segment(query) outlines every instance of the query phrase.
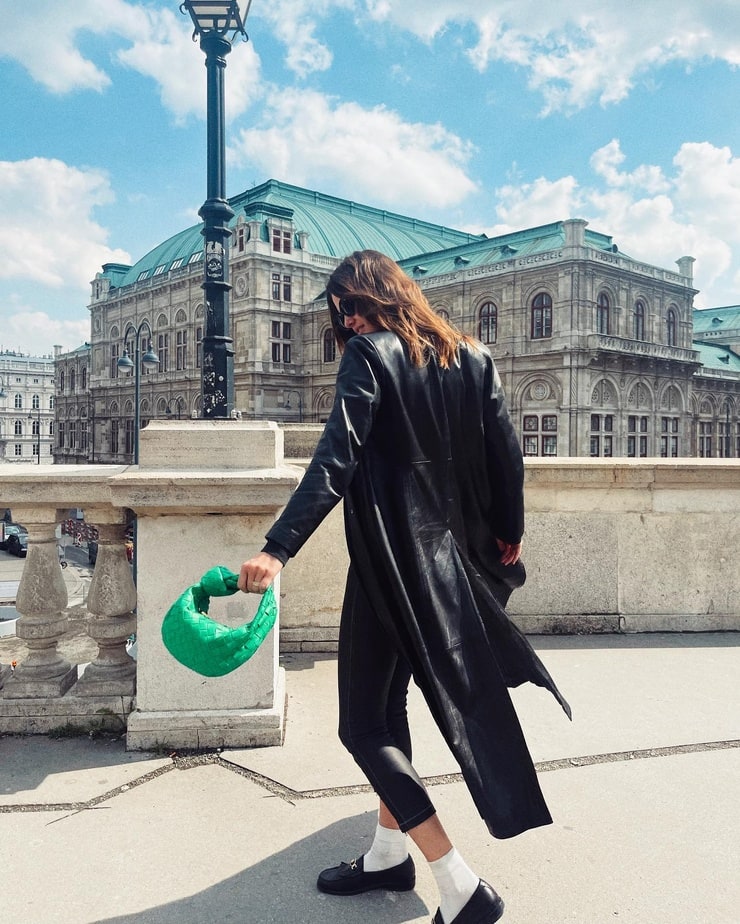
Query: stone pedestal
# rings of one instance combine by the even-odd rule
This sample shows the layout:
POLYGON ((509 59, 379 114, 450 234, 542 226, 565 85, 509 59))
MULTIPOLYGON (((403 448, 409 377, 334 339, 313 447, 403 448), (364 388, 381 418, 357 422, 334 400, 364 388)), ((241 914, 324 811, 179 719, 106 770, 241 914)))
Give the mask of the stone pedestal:
MULTIPOLYGON (((128 749, 266 746, 282 743, 284 710, 284 681, 278 663, 278 623, 253 657, 235 672, 220 678, 206 678, 177 663, 161 640, 161 622, 173 601, 209 569, 220 564, 237 573, 242 562, 264 546, 264 536, 300 478, 300 470, 283 464, 282 433, 273 422, 192 421, 153 421, 141 432, 140 465, 111 480, 113 503, 133 509, 137 516, 137 709, 128 717, 128 749)), ((209 614, 223 624, 238 625, 253 619, 260 597, 238 593, 231 597, 212 599, 209 614)))

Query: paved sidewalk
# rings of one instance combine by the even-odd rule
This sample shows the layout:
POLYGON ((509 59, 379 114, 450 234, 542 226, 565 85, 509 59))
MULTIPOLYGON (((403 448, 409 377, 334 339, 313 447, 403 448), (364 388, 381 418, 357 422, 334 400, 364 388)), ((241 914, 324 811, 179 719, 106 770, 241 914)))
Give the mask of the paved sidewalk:
MULTIPOLYGON (((30 924, 209 924, 222 921, 249 924, 428 924, 437 904, 434 882, 417 850, 417 890, 401 894, 382 892, 349 898, 321 895, 313 886, 319 869, 367 850, 375 823, 375 799, 336 739, 336 665, 330 656, 286 655, 288 704, 285 746, 189 758, 127 753, 121 741, 0 737, 0 921, 30 924)), ((513 692, 556 824, 507 841, 494 841, 478 817, 451 759, 416 692, 412 695, 411 716, 418 770, 429 780, 441 816, 466 860, 501 892, 508 904, 503 924, 675 924, 737 924, 740 920, 740 798, 740 638, 735 634, 535 638, 533 642, 575 710, 572 725, 547 693, 527 686, 513 692)))

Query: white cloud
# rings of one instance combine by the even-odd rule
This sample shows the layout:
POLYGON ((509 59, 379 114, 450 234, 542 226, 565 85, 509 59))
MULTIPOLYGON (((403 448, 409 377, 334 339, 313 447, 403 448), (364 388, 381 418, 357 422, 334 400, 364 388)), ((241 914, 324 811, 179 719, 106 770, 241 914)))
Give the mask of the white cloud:
MULTIPOLYGON (((110 61, 95 62, 81 52, 77 44, 85 33, 118 38, 125 44, 111 59, 152 79, 158 84, 163 105, 180 120, 191 114, 206 116, 206 83, 203 54, 191 40, 192 24, 190 18, 167 7, 160 9, 119 0, 78 0, 73 4, 61 4, 56 0, 35 0, 26 4, 15 4, 11 15, 6 15, 0 35, 0 57, 13 58, 26 69, 35 80, 55 94, 82 90, 104 91, 111 83, 110 61)), ((260 92, 259 82, 260 62, 251 44, 245 46, 238 38, 228 60, 229 78, 225 83, 227 116, 232 118, 242 113, 260 92)))
POLYGON ((729 147, 718 148, 704 141, 704 143, 684 143, 672 161, 677 168, 675 199, 681 210, 692 223, 700 223, 715 236, 740 245, 740 223, 737 218, 740 213, 740 157, 734 157, 729 147))
POLYGON ((74 349, 90 339, 90 322, 86 312, 80 311, 78 320, 61 319, 52 316, 46 312, 33 309, 13 299, 9 308, 0 310, 0 326, 2 330, 0 337, 0 349, 16 350, 29 355, 51 355, 53 344, 61 345, 64 351, 74 349))
MULTIPOLYGON (((192 39, 192 22, 167 10, 147 12, 148 27, 140 32, 145 38, 135 37, 131 46, 118 52, 117 59, 123 64, 154 80, 159 86, 162 103, 180 121, 193 114, 204 118, 206 113, 206 76, 204 66, 204 56, 192 39)), ((237 38, 227 59, 227 77, 224 82, 227 118, 234 118, 243 113, 260 93, 260 60, 251 44, 246 44, 237 38)))
POLYGON ((552 180, 542 177, 530 182, 510 183, 495 190, 497 224, 469 229, 495 235, 569 218, 585 218, 592 229, 611 235, 622 251, 648 263, 675 271, 675 260, 686 255, 695 257, 694 278, 696 287, 702 290, 696 300, 697 307, 737 303, 740 274, 735 268, 740 262, 740 228, 736 219, 740 208, 740 160, 728 149, 707 144, 683 144, 673 160, 675 171, 669 177, 652 165, 641 165, 629 172, 620 169, 626 159, 617 140, 593 153, 591 160, 595 180, 589 183, 570 176, 552 180))
POLYGON ((602 176, 610 187, 641 189, 646 192, 659 193, 668 191, 670 185, 665 177, 661 168, 653 165, 640 165, 629 174, 619 169, 626 159, 622 151, 618 140, 614 139, 593 154, 590 161, 592 167, 595 173, 602 176))
MULTIPOLYGON (((354 15, 358 29, 376 29, 383 25, 408 32, 429 43, 454 26, 463 27, 458 38, 463 42, 471 25, 477 33, 467 49, 472 66, 482 71, 498 60, 527 70, 530 87, 544 97, 543 112, 577 110, 595 102, 605 105, 625 99, 636 82, 672 63, 688 66, 700 61, 715 60, 740 65, 740 16, 736 15, 734 0, 656 0, 615 4, 609 0, 561 0, 544 5, 540 0, 410 0, 273 0, 251 13, 268 24, 286 50, 286 66, 301 77, 330 68, 334 56, 319 32, 322 23, 338 11, 354 15)), ((180 119, 192 112, 202 113, 202 78, 194 79, 198 57, 184 47, 189 21, 162 0, 145 4, 120 0, 78 0, 73 4, 61 4, 56 0, 36 0, 25 4, 13 3, 12 14, 5 15, 0 41, 0 56, 12 57, 53 93, 82 89, 102 90, 112 81, 105 65, 80 51, 79 40, 86 33, 119 37, 125 45, 116 58, 158 81, 163 101, 180 119)), ((254 52, 235 49, 229 62, 235 76, 226 83, 232 115, 243 112, 256 91, 259 63, 254 52)))
POLYGON ((99 0, 78 0, 74 3, 60 3, 56 0, 35 0, 31 3, 10 3, 6 1, 2 6, 13 7, 5 11, 0 38, 0 57, 13 58, 26 68, 33 78, 52 92, 63 93, 78 89, 103 90, 110 82, 110 78, 103 70, 80 52, 76 45, 81 33, 136 35, 143 14, 141 10, 121 0, 108 0, 102 5, 99 0))
POLYGON ((500 222, 485 230, 488 234, 495 235, 549 223, 578 215, 581 209, 581 196, 577 181, 573 176, 566 176, 552 182, 541 177, 530 183, 520 183, 508 184, 496 190, 497 203, 496 212, 500 222))
POLYGON ((0 214, 4 215, 0 229, 0 278, 31 280, 52 288, 71 286, 84 290, 104 262, 129 262, 128 253, 107 246, 108 232, 93 219, 92 214, 96 206, 110 203, 114 198, 107 178, 101 171, 71 167, 58 160, 34 158, 16 162, 0 161, 0 214))
POLYGON ((734 1, 702 3, 697 0, 652 0, 648 3, 631 0, 616 5, 610 0, 572 0, 544 4, 539 0, 479 0, 474 4, 461 0, 364 0, 370 17, 409 31, 427 42, 440 35, 452 24, 472 24, 477 30, 477 41, 469 49, 470 62, 480 71, 496 60, 526 68, 531 88, 543 94, 545 112, 579 109, 596 101, 604 105, 625 99, 637 79, 672 62, 686 65, 711 58, 733 65, 740 64, 740 21, 734 1))
POLYGON ((398 114, 381 106, 366 109, 355 103, 342 103, 312 91, 281 90, 270 97, 264 119, 266 127, 242 130, 229 152, 230 162, 238 164, 245 160, 257 165, 272 176, 290 178, 290 182, 320 188, 332 188, 339 194, 350 198, 370 201, 396 208, 401 200, 405 209, 447 207, 460 201, 475 190, 475 185, 464 169, 473 151, 472 146, 440 125, 404 122, 398 114))
POLYGON ((270 24, 276 37, 286 46, 286 66, 300 77, 304 77, 311 73, 329 69, 334 58, 328 46, 315 35, 318 21, 337 9, 351 9, 356 5, 354 0, 272 0, 259 10, 260 16, 270 24))

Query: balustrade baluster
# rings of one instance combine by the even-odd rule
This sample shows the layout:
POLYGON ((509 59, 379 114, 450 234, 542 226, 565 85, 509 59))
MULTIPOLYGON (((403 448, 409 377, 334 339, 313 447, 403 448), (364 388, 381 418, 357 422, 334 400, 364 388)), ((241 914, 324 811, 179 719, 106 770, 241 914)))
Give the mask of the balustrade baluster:
POLYGON ((98 655, 86 668, 73 692, 80 696, 107 696, 112 695, 133 696, 135 690, 136 664, 126 651, 126 641, 136 628, 136 618, 133 612, 136 606, 136 591, 125 549, 125 527, 119 524, 100 524, 98 528, 99 537, 97 559, 87 598, 88 620, 88 633, 98 646, 98 655))
POLYGON ((67 630, 66 607, 69 600, 58 557, 55 529, 58 512, 54 509, 41 507, 29 508, 20 507, 15 511, 28 530, 28 551, 17 595, 16 606, 20 616, 16 624, 16 635, 25 642, 29 650, 27 658, 20 663, 2 688, 5 700, 44 697, 62 697, 77 680, 77 668, 64 659, 58 650, 58 643, 67 630))

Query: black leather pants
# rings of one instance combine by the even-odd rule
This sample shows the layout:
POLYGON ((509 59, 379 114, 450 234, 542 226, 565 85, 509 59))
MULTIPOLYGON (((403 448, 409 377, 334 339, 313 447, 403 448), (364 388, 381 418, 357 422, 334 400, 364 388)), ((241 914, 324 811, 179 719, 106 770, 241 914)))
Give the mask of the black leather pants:
POLYGON ((411 671, 399 654, 372 609, 353 572, 350 567, 340 626, 338 661, 339 709, 339 737, 365 774, 373 788, 391 812, 402 830, 408 831, 433 815, 435 810, 424 786, 411 763, 412 750, 406 710, 407 694, 411 671))

